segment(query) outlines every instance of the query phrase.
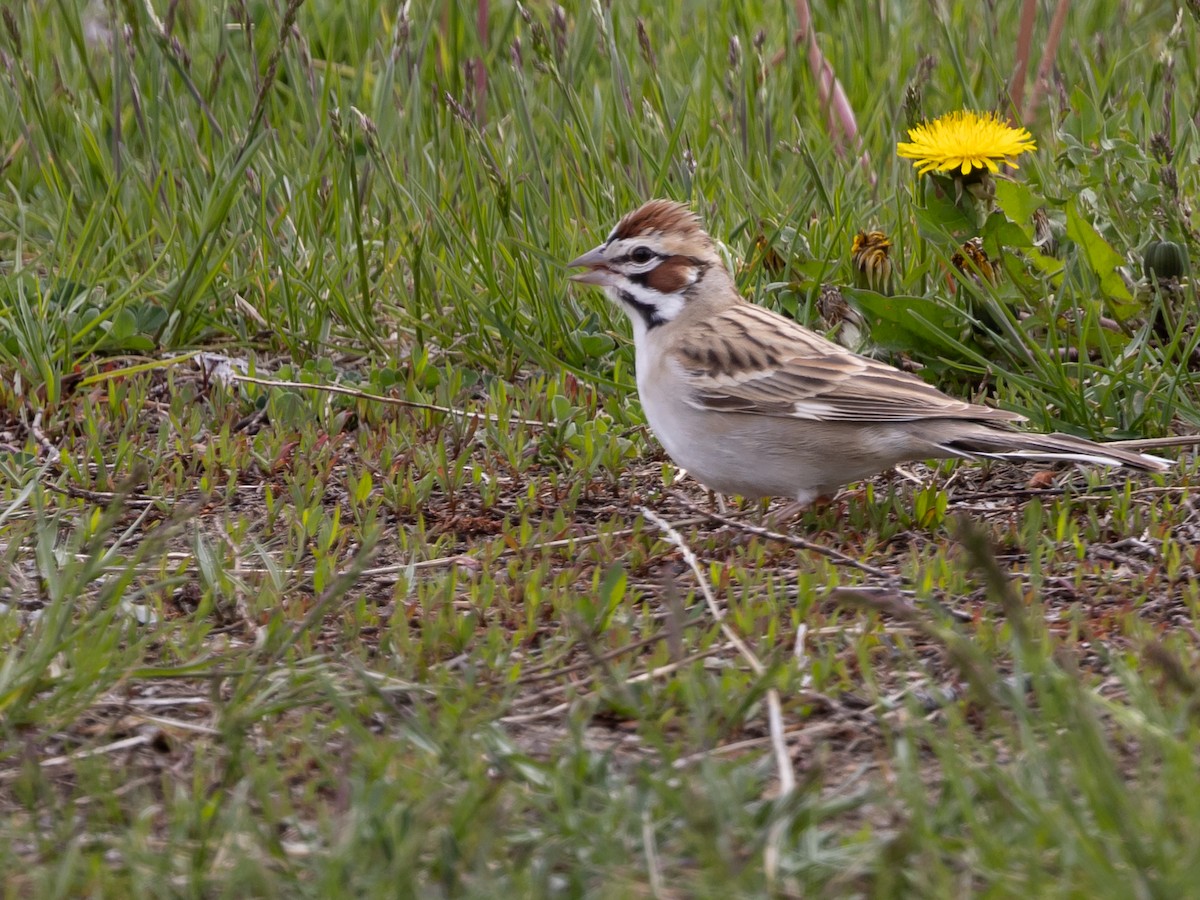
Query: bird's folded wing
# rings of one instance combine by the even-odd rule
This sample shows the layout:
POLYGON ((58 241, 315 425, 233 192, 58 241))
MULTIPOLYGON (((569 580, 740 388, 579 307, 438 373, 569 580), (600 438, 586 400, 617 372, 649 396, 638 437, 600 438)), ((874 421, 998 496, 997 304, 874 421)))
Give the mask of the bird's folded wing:
POLYGON ((880 362, 856 355, 789 320, 780 319, 757 306, 745 305, 712 320, 684 346, 676 346, 672 354, 686 381, 685 400, 701 409, 834 422, 895 423, 934 418, 954 418, 1001 423, 1022 420, 1018 414, 965 402, 948 396, 917 377, 880 362))

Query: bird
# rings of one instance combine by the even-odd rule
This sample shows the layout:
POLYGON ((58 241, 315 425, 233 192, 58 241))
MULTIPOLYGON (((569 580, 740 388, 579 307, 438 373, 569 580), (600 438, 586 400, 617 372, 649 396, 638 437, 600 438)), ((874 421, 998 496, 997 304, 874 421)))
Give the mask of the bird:
POLYGON ((635 352, 637 390, 649 427, 672 460, 711 491, 753 499, 789 498, 798 509, 834 496, 840 488, 909 461, 945 458, 1068 461, 1161 472, 1173 465, 1168 460, 1062 433, 1035 433, 1014 428, 1026 418, 1017 413, 954 398, 914 375, 853 352, 786 317, 747 300, 737 288, 715 244, 689 206, 656 198, 623 216, 601 244, 567 263, 573 282, 602 288, 630 319, 635 352))

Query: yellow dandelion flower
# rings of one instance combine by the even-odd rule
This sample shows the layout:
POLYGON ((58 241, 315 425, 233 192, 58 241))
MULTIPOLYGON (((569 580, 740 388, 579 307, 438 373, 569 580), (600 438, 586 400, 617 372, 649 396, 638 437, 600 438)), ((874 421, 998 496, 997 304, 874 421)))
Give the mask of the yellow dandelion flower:
POLYGON ((860 230, 853 239, 851 251, 851 260, 858 286, 865 287, 880 293, 889 293, 888 288, 892 271, 892 264, 890 260, 891 243, 883 231, 872 231, 868 232, 860 230))
POLYGON ((900 157, 912 160, 920 175, 930 172, 959 172, 966 177, 976 170, 998 173, 1000 162, 1014 169, 1018 168, 1015 160, 1020 154, 1037 149, 1036 145, 1026 128, 1013 128, 1005 123, 994 113, 982 113, 971 111, 956 111, 910 129, 908 133, 911 142, 897 143, 897 152, 900 157))
POLYGON ((755 258, 764 270, 775 276, 780 275, 786 267, 786 263, 764 234, 760 234, 755 240, 755 258))
POLYGON ((977 285, 985 281, 991 284, 996 284, 999 278, 999 274, 994 263, 987 255, 983 248, 982 238, 976 237, 965 242, 960 251, 955 253, 951 261, 953 265, 959 272, 973 280, 977 285))

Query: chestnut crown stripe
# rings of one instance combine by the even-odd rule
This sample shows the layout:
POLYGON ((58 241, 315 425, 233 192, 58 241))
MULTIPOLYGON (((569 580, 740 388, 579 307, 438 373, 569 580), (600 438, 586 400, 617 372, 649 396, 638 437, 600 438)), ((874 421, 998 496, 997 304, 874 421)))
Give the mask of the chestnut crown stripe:
POLYGON ((702 230, 698 217, 686 207, 673 201, 665 200, 655 200, 624 216, 613 230, 609 240, 622 240, 637 236, 644 236, 654 233, 672 233, 681 237, 691 237, 702 238, 706 245, 711 243, 709 236, 702 230))

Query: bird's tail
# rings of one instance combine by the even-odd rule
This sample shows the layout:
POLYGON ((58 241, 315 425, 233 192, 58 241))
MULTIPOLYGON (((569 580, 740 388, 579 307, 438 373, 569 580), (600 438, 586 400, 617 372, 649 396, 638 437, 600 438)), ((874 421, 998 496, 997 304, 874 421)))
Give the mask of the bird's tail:
POLYGON ((1028 432, 1006 431, 994 428, 982 428, 975 432, 959 435, 941 445, 950 455, 1015 460, 1072 461, 1111 466, 1122 466, 1144 471, 1159 472, 1166 471, 1174 465, 1173 461, 1109 444, 1098 443, 1063 433, 1040 434, 1028 432))

